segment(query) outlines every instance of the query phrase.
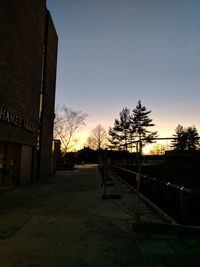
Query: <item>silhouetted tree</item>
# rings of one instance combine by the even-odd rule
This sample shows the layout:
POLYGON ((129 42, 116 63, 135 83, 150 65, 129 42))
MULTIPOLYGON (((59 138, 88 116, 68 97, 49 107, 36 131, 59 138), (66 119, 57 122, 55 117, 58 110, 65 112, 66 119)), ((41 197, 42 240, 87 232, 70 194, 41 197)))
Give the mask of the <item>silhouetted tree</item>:
POLYGON ((115 148, 128 150, 128 145, 130 138, 130 127, 131 123, 130 118, 130 110, 126 107, 122 109, 122 110, 119 114, 119 119, 115 119, 114 126, 115 127, 109 128, 109 142, 111 143, 111 147, 113 147, 115 148))
POLYGON ((178 125, 175 130, 174 138, 172 141, 172 147, 175 148, 173 149, 178 151, 189 150, 197 150, 199 147, 199 135, 195 126, 191 126, 187 128, 185 128, 181 125, 178 125))
POLYGON ((175 150, 179 151, 184 150, 186 149, 187 135, 186 130, 182 125, 178 125, 175 130, 175 134, 173 135, 174 139, 172 141, 172 146, 174 149, 175 150))
POLYGON ((91 132, 89 137, 88 138, 87 143, 90 148, 95 149, 101 149, 105 148, 107 139, 107 134, 105 128, 100 124, 94 128, 91 132))
POLYGON ((73 139, 73 137, 78 128, 85 125, 85 120, 88 115, 84 113, 81 111, 76 111, 64 105, 60 106, 59 104, 56 109, 56 115, 54 123, 54 138, 56 139, 60 139, 61 143, 61 147, 64 152, 68 152, 69 149, 73 148, 75 142, 73 139))
POLYGON ((95 150, 96 148, 96 142, 94 138, 90 136, 87 138, 86 147, 90 147, 88 148, 95 150))
POLYGON ((191 126, 187 128, 187 150, 195 150, 199 149, 199 135, 197 130, 195 126, 191 126))
POLYGON ((151 127, 156 125, 152 123, 152 119, 149 118, 149 113, 150 115, 151 111, 147 111, 146 107, 141 105, 141 100, 139 100, 137 105, 135 109, 132 111, 131 122, 132 132, 133 132, 135 137, 138 141, 140 145, 140 155, 142 152, 142 145, 144 145, 147 143, 152 143, 153 139, 153 138, 157 137, 157 131, 151 132, 153 131, 148 130, 150 126, 151 127))

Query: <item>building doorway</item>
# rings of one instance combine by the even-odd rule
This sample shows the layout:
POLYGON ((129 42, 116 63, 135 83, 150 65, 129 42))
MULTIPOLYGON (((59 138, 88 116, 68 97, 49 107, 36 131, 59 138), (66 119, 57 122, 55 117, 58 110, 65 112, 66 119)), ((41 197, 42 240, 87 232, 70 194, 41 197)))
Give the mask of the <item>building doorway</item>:
POLYGON ((17 144, 8 143, 0 142, 0 187, 7 188, 14 186, 19 184, 20 173, 20 169, 21 149, 21 145, 17 144))

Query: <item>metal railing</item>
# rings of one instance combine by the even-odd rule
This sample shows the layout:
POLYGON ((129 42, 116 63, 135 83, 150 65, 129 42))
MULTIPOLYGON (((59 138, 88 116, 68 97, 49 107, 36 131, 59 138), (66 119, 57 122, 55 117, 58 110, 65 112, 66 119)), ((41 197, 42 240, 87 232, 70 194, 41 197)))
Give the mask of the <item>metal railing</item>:
MULTIPOLYGON (((185 225, 200 225, 200 215, 199 211, 200 203, 200 192, 196 192, 188 188, 183 187, 170 182, 162 181, 158 178, 150 177, 146 175, 141 175, 140 180, 139 189, 140 193, 141 193, 178 222, 185 225)), ((137 187, 137 172, 129 170, 124 168, 111 165, 109 168, 113 171, 117 173, 118 176, 125 180, 125 181, 136 189, 137 187)))

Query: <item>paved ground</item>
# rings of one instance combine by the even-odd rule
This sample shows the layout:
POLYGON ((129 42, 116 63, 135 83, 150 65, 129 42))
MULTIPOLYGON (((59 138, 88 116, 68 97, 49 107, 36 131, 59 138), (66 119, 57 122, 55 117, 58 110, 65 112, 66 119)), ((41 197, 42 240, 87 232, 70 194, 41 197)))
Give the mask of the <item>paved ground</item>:
POLYGON ((116 192, 122 194, 122 200, 114 200, 102 199, 101 179, 95 166, 85 166, 73 171, 59 172, 57 176, 36 182, 30 185, 24 186, 8 192, 0 192, 0 266, 23 266, 73 267, 114 266, 160 266, 200 266, 200 235, 198 230, 190 231, 180 228, 178 230, 165 224, 162 218, 141 201, 140 205, 142 210, 141 220, 146 223, 141 223, 138 227, 134 224, 135 217, 128 214, 134 209, 135 196, 126 189, 118 184, 116 192))

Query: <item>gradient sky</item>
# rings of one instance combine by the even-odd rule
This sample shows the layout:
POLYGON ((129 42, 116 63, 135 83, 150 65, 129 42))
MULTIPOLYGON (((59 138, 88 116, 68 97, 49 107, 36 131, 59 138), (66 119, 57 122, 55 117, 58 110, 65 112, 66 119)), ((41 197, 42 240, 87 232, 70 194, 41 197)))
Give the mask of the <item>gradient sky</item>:
POLYGON ((86 127, 81 130, 84 135, 98 124, 102 124, 106 128, 113 125, 114 120, 119 114, 123 107, 135 108, 139 98, 148 110, 152 110, 151 116, 156 126, 154 130, 158 130, 160 137, 172 135, 177 125, 181 123, 184 127, 195 125, 200 133, 200 15, 200 0, 194 0, 59 0, 47 0, 47 6, 51 13, 59 38, 56 103, 66 105, 76 110, 81 110, 89 115, 86 121, 86 127))

